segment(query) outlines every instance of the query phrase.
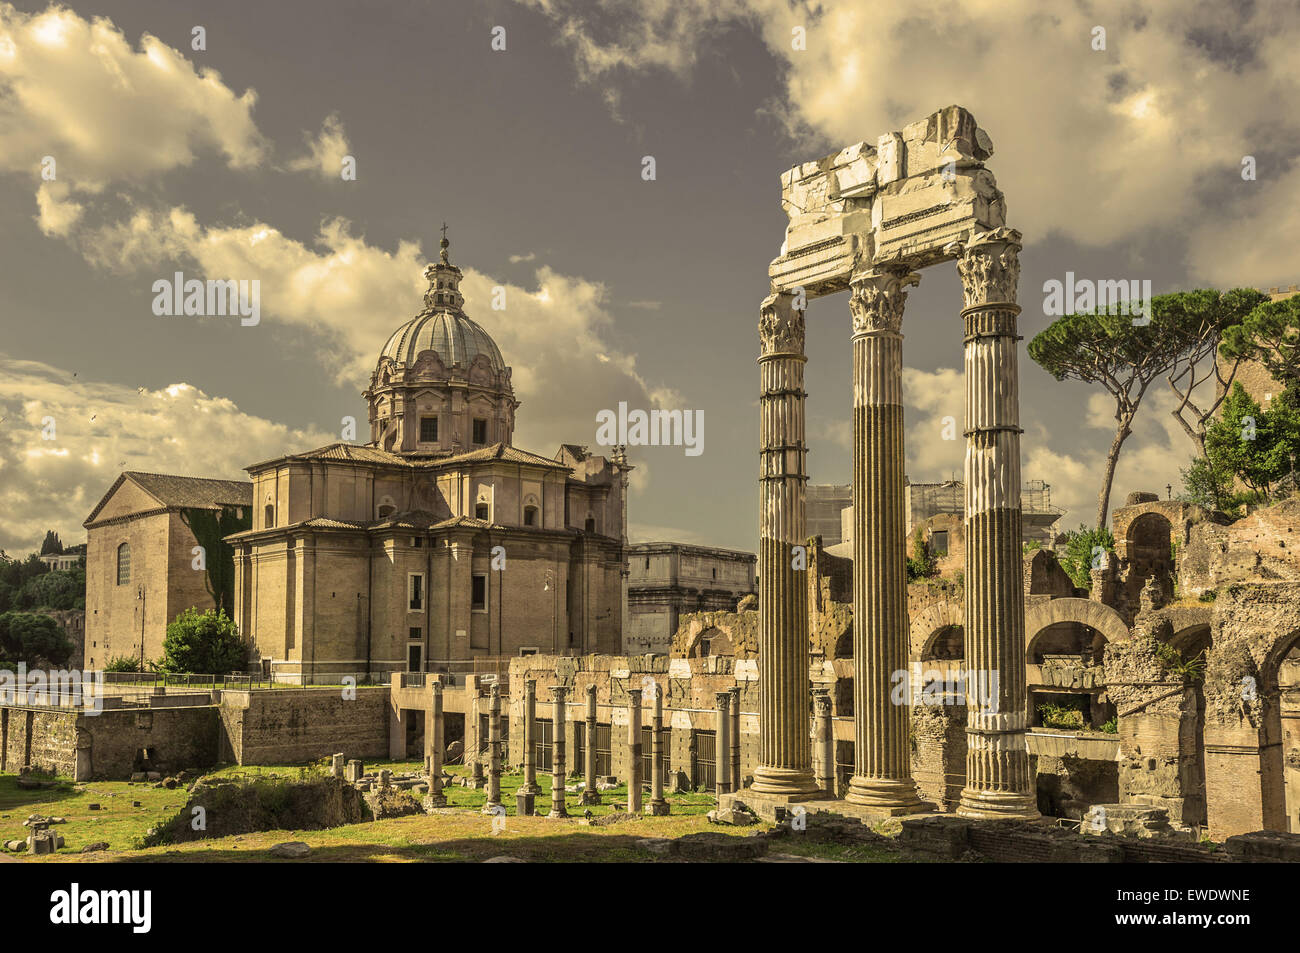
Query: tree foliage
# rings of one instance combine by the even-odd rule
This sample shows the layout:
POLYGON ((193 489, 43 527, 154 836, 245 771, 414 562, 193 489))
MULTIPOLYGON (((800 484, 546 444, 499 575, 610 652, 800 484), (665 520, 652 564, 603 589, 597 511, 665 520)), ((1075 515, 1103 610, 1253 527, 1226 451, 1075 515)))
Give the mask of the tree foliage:
POLYGON ((252 529, 252 510, 248 507, 223 507, 220 511, 187 507, 180 512, 182 520, 194 535, 197 542, 205 550, 205 587, 212 598, 214 608, 232 617, 234 612, 234 549, 223 540, 225 536, 252 529))
POLYGON ((52 530, 48 530, 42 544, 39 555, 58 554, 64 553, 64 547, 58 536, 58 534, 52 530))
POLYGON ((1114 554, 1114 537, 1108 529, 1096 529, 1081 524, 1077 530, 1065 532, 1066 550, 1059 563, 1077 588, 1090 589, 1092 583, 1090 574, 1094 563, 1102 553, 1096 551, 1098 547, 1105 553, 1114 554))
POLYGON ((59 624, 49 616, 32 613, 11 611, 0 614, 0 666, 11 670, 21 661, 29 668, 57 667, 65 664, 73 654, 75 646, 59 624))
POLYGON ((160 671, 174 673, 226 674, 244 670, 247 659, 247 647, 239 636, 235 624, 223 611, 212 609, 202 612, 191 606, 168 624, 163 645, 164 654, 158 666, 160 671))
POLYGON ((1278 301, 1264 301, 1256 306, 1240 324, 1225 331, 1220 352, 1226 360, 1244 360, 1258 360, 1284 388, 1300 383, 1300 295, 1278 301))

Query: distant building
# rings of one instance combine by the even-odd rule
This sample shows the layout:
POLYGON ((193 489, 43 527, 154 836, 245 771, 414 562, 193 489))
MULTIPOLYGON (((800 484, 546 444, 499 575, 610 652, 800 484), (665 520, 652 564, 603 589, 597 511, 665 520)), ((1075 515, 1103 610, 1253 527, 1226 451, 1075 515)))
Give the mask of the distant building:
POLYGON ((39 556, 40 561, 50 567, 51 571, 64 571, 77 568, 82 558, 86 556, 87 548, 85 544, 67 548, 63 553, 52 553, 39 556))
MULTIPOLYGON (((964 516, 964 485, 962 481, 951 480, 940 483, 905 483, 904 490, 905 537, 910 540, 917 527, 924 526, 933 552, 941 556, 962 546, 961 527, 964 516)), ((1022 543, 1038 543, 1045 548, 1051 548, 1055 538, 1055 526, 1065 512, 1050 502, 1050 485, 1041 480, 1031 480, 1022 487, 1022 543)), ((834 555, 852 558, 852 506, 847 506, 840 511, 841 527, 841 542, 833 548, 826 544, 827 551, 834 555)))
POLYGON ((646 654, 667 654, 682 613, 709 611, 734 611, 742 597, 757 592, 755 554, 745 552, 667 542, 647 542, 628 546, 629 579, 628 584, 629 624, 624 636, 624 653, 629 655, 646 654))
MULTIPOLYGON (((1266 410, 1272 398, 1282 392, 1284 386, 1273 377, 1261 362, 1254 360, 1245 360, 1238 365, 1234 379, 1235 383, 1241 383, 1248 395, 1266 410)), ((1300 287, 1292 285, 1287 289, 1283 290, 1277 287, 1258 290, 1262 293, 1267 294, 1272 302, 1286 300, 1300 293, 1300 287)), ((1223 358, 1216 352, 1216 360, 1220 374, 1216 381, 1216 398, 1222 397, 1224 389, 1219 382, 1231 371, 1231 367, 1223 365, 1223 358)))
POLYGON ((121 474, 84 522, 87 532, 85 655, 84 667, 93 671, 118 656, 152 661, 160 658, 167 624, 188 607, 214 608, 207 571, 194 568, 196 538, 186 519, 186 511, 220 512, 231 508, 243 519, 252 505, 252 483, 129 471, 121 474))
POLYGON ((809 484, 806 489, 806 516, 807 532, 809 536, 821 536, 825 547, 833 546, 843 541, 841 529, 841 512, 851 505, 851 485, 823 485, 809 484))

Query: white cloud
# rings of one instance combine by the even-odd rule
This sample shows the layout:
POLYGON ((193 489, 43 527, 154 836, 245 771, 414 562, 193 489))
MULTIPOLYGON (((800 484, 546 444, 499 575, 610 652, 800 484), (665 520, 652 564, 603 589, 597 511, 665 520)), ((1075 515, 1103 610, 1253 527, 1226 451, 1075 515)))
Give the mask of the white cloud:
POLYGON ((513 254, 509 256, 509 262, 513 264, 531 262, 536 259, 536 252, 529 252, 525 254, 513 254))
POLYGON ((258 166, 266 148, 251 116, 257 95, 250 89, 237 96, 213 69, 196 70, 184 56, 155 37, 143 34, 137 51, 107 18, 85 19, 66 8, 52 7, 40 14, 26 14, 7 4, 0 4, 0 170, 40 180, 45 156, 54 160, 52 180, 45 178, 38 200, 40 226, 49 234, 64 235, 81 213, 74 198, 100 194, 112 182, 147 183, 166 171, 190 165, 201 150, 216 152, 234 169, 258 166))
POLYGON ((352 151, 341 120, 337 114, 332 114, 325 119, 319 134, 314 138, 309 138, 307 153, 289 162, 287 167, 290 171, 311 173, 326 181, 340 181, 343 160, 345 156, 351 155, 352 151))
POLYGON ((310 430, 299 430, 243 412, 229 399, 211 396, 188 384, 176 383, 157 391, 86 380, 39 362, 16 360, 0 353, 0 546, 11 555, 24 555, 38 546, 47 528, 53 528, 69 544, 83 537, 82 522, 121 472, 130 469, 229 479, 244 479, 243 464, 335 440, 338 436, 310 430), (43 438, 45 418, 53 418, 55 440, 43 438))

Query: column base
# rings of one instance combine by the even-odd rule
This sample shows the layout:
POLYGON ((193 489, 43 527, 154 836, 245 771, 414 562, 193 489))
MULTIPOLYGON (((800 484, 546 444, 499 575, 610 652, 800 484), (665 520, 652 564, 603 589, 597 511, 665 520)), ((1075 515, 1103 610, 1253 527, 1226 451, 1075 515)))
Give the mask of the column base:
POLYGON ((995 792, 966 788, 961 792, 959 804, 955 812, 958 816, 976 819, 1001 819, 1032 820, 1041 817, 1036 805, 1036 799, 1034 795, 1015 792, 995 792))
POLYGON ((496 802, 488 801, 484 806, 481 813, 485 815, 494 815, 500 813, 504 813, 505 809, 504 805, 500 802, 496 802), (497 811, 498 807, 501 811, 497 811))
POLYGON ((650 816, 666 816, 670 814, 670 808, 669 803, 665 800, 657 801, 651 800, 646 807, 644 813, 650 816))
POLYGON ((580 804, 585 805, 598 805, 602 803, 601 796, 599 792, 592 790, 584 790, 580 798, 580 804))
POLYGON ((854 775, 850 780, 844 801, 891 816, 898 816, 931 811, 934 807, 920 798, 915 782, 909 778, 904 780, 875 778, 854 775))
POLYGON ((750 787, 745 789, 761 795, 788 798, 792 800, 810 800, 819 796, 820 791, 810 769, 789 769, 760 766, 755 769, 753 781, 750 787))
POLYGON ((551 810, 547 815, 548 818, 557 819, 567 819, 569 816, 567 809, 557 809, 553 806, 551 810))
POLYGON ((446 797, 440 794, 438 795, 426 795, 422 800, 422 806, 426 812, 446 808, 448 804, 446 797))
POLYGON ((516 794, 530 794, 536 796, 540 795, 542 792, 540 786, 535 782, 530 784, 528 783, 523 784, 518 788, 516 790, 516 794))

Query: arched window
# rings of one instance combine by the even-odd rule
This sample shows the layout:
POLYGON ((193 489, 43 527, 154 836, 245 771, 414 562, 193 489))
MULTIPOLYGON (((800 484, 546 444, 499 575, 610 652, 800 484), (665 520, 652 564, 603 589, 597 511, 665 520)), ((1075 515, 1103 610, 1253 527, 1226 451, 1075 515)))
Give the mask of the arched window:
POLYGON ((390 504, 380 505, 377 512, 379 520, 385 519, 391 516, 395 511, 395 506, 390 504))
POLYGON ((267 503, 264 509, 264 526, 267 528, 273 527, 275 522, 274 512, 274 508, 273 504, 267 503))
POLYGON ((129 584, 131 575, 130 556, 130 547, 128 542, 122 542, 117 549, 117 585, 125 585, 129 584))
POLYGON ((585 523, 585 531, 588 533, 595 533, 596 529, 596 522, 593 516, 587 516, 585 523))
POLYGON ((538 508, 534 505, 529 505, 524 507, 524 526, 533 526, 537 525, 538 508))

